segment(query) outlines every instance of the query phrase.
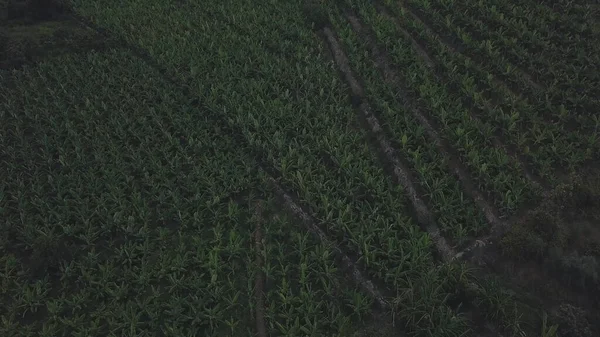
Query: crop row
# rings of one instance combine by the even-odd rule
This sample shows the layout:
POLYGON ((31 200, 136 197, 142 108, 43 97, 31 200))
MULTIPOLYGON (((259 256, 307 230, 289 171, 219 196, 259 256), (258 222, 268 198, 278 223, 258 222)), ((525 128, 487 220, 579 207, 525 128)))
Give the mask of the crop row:
POLYGON ((213 336, 246 328, 241 323, 248 315, 246 301, 236 301, 235 295, 246 291, 230 279, 247 277, 249 231, 240 219, 240 212, 228 202, 228 195, 259 184, 255 163, 244 155, 244 150, 234 146, 229 136, 218 132, 212 125, 193 122, 199 118, 191 107, 180 106, 184 99, 178 92, 168 89, 158 73, 125 52, 112 51, 105 54, 92 53, 82 57, 64 56, 11 75, 12 89, 2 90, 0 107, 3 131, 2 148, 3 197, 0 203, 2 214, 2 293, 3 297, 1 335, 9 336, 109 335, 110 331, 121 330, 133 335, 146 331, 159 331, 172 336, 201 331, 213 336))
MULTIPOLYGON (((592 60, 598 56, 593 53, 599 46, 588 43, 594 35, 590 27, 582 27, 578 29, 569 30, 558 25, 566 19, 564 15, 557 15, 551 11, 542 11, 536 10, 535 6, 516 3, 497 1, 484 2, 480 1, 469 1, 467 2, 454 4, 471 17, 475 16, 480 18, 495 31, 510 34, 508 41, 515 40, 530 52, 535 54, 543 52, 541 48, 548 48, 545 52, 554 53, 559 52, 571 56, 576 56, 578 51, 592 60)), ((448 3, 441 3, 446 7, 448 3)), ((571 61, 579 61, 575 59, 571 61)))
POLYGON ((232 143, 230 135, 220 135, 213 125, 201 122, 200 111, 181 104, 187 99, 161 79, 157 72, 126 52, 114 51, 103 54, 90 54, 85 58, 66 56, 14 75, 14 90, 2 93, 2 119, 14 131, 3 146, 9 184, 4 186, 2 203, 4 239, 0 248, 11 253, 2 255, 2 286, 0 295, 11 299, 3 309, 2 335, 10 336, 19 331, 19 336, 108 335, 110 331, 125 331, 131 335, 159 332, 166 336, 197 335, 212 336, 252 334, 256 308, 254 280, 257 272, 251 233, 261 225, 265 244, 263 251, 266 299, 265 317, 268 330, 282 334, 346 335, 370 313, 372 299, 346 286, 336 268, 331 249, 316 241, 312 234, 288 219, 271 214, 275 204, 264 202, 271 213, 262 217, 251 207, 258 197, 250 194, 248 202, 229 198, 229 194, 265 185, 256 163, 232 143), (31 252, 30 260, 42 259, 47 266, 28 264, 23 252, 31 252), (53 152, 58 152, 54 163, 53 152))
POLYGON ((514 16, 524 19, 529 18, 533 18, 532 22, 539 25, 543 30, 543 22, 542 18, 547 20, 547 25, 565 34, 579 34, 583 37, 590 37, 597 36, 600 32, 600 26, 594 18, 598 13, 598 7, 586 6, 581 6, 572 2, 554 10, 551 6, 546 6, 543 1, 539 1, 527 0, 522 2, 509 4, 504 4, 495 0, 491 2, 499 8, 505 6, 509 8, 514 16))
POLYGON ((597 4, 588 1, 572 0, 547 0, 537 1, 529 0, 525 3, 534 7, 538 10, 544 13, 553 13, 555 17, 563 17, 565 22, 569 21, 580 29, 583 27, 589 27, 594 34, 597 34, 600 30, 597 19, 600 9, 597 4))
POLYGON ((452 21, 454 26, 458 26, 470 34, 476 40, 487 44, 488 54, 493 57, 505 56, 510 62, 524 68, 536 77, 546 87, 550 95, 549 100, 557 105, 564 104, 569 111, 586 114, 597 99, 598 75, 593 70, 598 61, 598 53, 592 39, 579 40, 564 34, 558 35, 564 38, 568 37, 567 41, 574 40, 569 43, 560 38, 556 43, 546 40, 542 40, 536 30, 531 34, 524 34, 528 30, 513 28, 512 32, 504 26, 494 25, 494 20, 489 17, 489 6, 480 8, 473 3, 465 4, 465 8, 460 7, 458 15, 454 4, 437 3, 430 8, 438 12, 448 20, 452 21), (586 48, 587 45, 595 47, 586 48))
POLYGON ((266 207, 262 214, 256 211, 252 214, 251 222, 255 228, 260 228, 260 237, 263 246, 260 255, 263 260, 264 284, 262 284, 265 298, 264 308, 265 314, 265 327, 272 335, 289 336, 311 335, 332 336, 349 336, 361 326, 366 324, 372 309, 373 299, 345 282, 338 268, 332 249, 321 242, 311 233, 288 217, 275 213, 278 208, 272 201, 266 199, 260 207, 266 207))
POLYGON ((375 27, 377 37, 389 52, 395 66, 400 69, 404 69, 404 78, 406 89, 410 96, 417 98, 425 110, 434 120, 440 129, 440 133, 460 155, 460 159, 467 167, 476 180, 481 190, 488 191, 494 195, 494 202, 504 216, 508 215, 515 210, 524 202, 531 197, 529 183, 520 173, 521 169, 511 162, 503 151, 493 147, 489 137, 485 136, 470 116, 467 108, 461 103, 460 96, 456 97, 445 85, 438 80, 431 69, 427 67, 417 53, 413 51, 409 42, 400 33, 394 21, 376 13, 372 6, 367 3, 353 2, 365 11, 364 19, 366 23, 375 27))
MULTIPOLYGON (((382 175, 369 178, 371 164, 363 165, 364 161, 372 157, 355 132, 350 133, 349 117, 354 117, 351 110, 344 112, 345 95, 337 83, 329 81, 322 84, 323 77, 310 74, 313 70, 305 65, 290 66, 289 60, 279 60, 265 53, 256 41, 237 36, 225 27, 217 27, 222 32, 221 36, 213 34, 215 41, 224 46, 231 45, 242 46, 238 55, 230 53, 216 61, 225 63, 230 66, 225 69, 212 64, 212 60, 200 57, 194 66, 202 70, 218 69, 213 78, 213 86, 205 99, 208 107, 221 110, 212 113, 223 113, 242 127, 251 144, 265 150, 273 164, 293 190, 300 192, 305 202, 312 208, 317 204, 322 204, 324 211, 322 219, 326 221, 336 220, 344 223, 334 223, 330 231, 339 234, 344 224, 355 226, 361 222, 354 218, 354 208, 370 196, 367 191, 373 191, 376 197, 383 189, 386 180, 382 175), (331 159, 334 172, 322 163, 326 159, 331 159), (252 67, 244 66, 242 56, 248 60, 252 67), (357 196, 356 200, 344 200, 351 195, 357 196), (366 184, 362 191, 356 183, 366 184), (252 74, 259 73, 260 77, 252 74)), ((277 33, 260 29, 261 22, 252 22, 253 16, 259 14, 257 10, 248 12, 247 21, 238 23, 258 33, 265 33, 263 42, 277 33)), ((320 67, 320 73, 333 73, 325 65, 320 67)), ((353 242, 354 248, 364 246, 358 242, 353 242)), ((194 48, 185 48, 182 54, 186 54, 194 48)), ((381 203, 380 199, 374 199, 372 203, 381 203)), ((319 56, 309 55, 320 62, 319 56)), ((188 17, 182 12, 179 19, 188 17)), ((401 205, 405 202, 395 203, 401 205)))
MULTIPOLYGON (((335 7, 331 7, 330 20, 341 40, 345 43, 343 51, 347 56, 352 69, 365 89, 367 101, 381 117, 386 127, 395 132, 404 131, 403 135, 396 133, 396 143, 399 151, 413 167, 413 172, 418 179, 423 190, 430 194, 432 186, 427 181, 448 181, 446 195, 462 199, 463 207, 467 207, 479 217, 479 225, 484 226, 484 220, 481 214, 474 206, 473 201, 451 193, 456 192, 460 193, 460 187, 447 171, 447 158, 434 147, 425 145, 433 142, 424 135, 423 126, 419 124, 412 111, 407 110, 401 100, 405 95, 397 93, 403 88, 386 83, 388 78, 397 75, 388 73, 383 76, 386 80, 382 81, 382 75, 374 68, 381 68, 380 62, 386 57, 380 53, 374 53, 370 34, 365 34, 365 26, 351 14, 344 14, 335 7), (412 144, 405 130, 411 130, 412 137, 420 133, 420 145, 412 144), (429 162, 433 165, 427 166, 428 172, 422 172, 420 169, 423 162, 429 162), (455 190, 452 190, 451 182, 455 184, 455 190), (422 129, 417 133, 413 132, 422 129)), ((467 301, 473 300, 485 318, 500 324, 500 328, 514 331, 521 331, 520 312, 505 310, 515 304, 514 299, 504 294, 504 290, 487 283, 461 278, 459 282, 453 284, 455 290, 462 289, 471 295, 467 301), (500 301, 496 300, 499 296, 503 297, 500 301)), ((459 326, 446 326, 438 325, 440 334, 457 335, 463 328, 459 326)), ((433 210, 437 213, 445 201, 443 197, 430 195, 433 210)), ((456 212, 438 216, 443 227, 448 219, 459 219, 463 214, 456 212)), ((372 7, 365 6, 357 10, 364 16, 375 13, 372 7)))
MULTIPOLYGON (((447 6, 437 5, 430 9, 446 21, 446 29, 453 29, 456 35, 461 37, 464 45, 478 52, 500 60, 506 58, 505 62, 497 71, 502 71, 502 67, 508 67, 516 65, 526 68, 529 73, 535 75, 544 88, 537 85, 531 86, 535 91, 528 96, 531 101, 536 102, 539 109, 549 111, 562 123, 575 123, 571 130, 594 132, 596 130, 589 127, 591 121, 597 121, 590 112, 595 110, 598 106, 597 76, 594 67, 598 53, 593 48, 587 50, 579 45, 568 47, 562 40, 559 44, 567 49, 551 46, 526 48, 531 39, 522 36, 517 37, 508 34, 506 29, 494 29, 493 21, 489 20, 481 21, 480 18, 485 17, 485 10, 481 9, 477 10, 474 5, 465 10, 457 12, 447 6), (544 49, 544 53, 533 52, 540 49, 544 49), (558 53, 552 49, 564 49, 558 53)), ((583 45, 595 45, 592 39, 587 39, 583 45)), ((519 90, 526 93, 526 86, 519 90)), ((540 40, 535 36, 534 41, 540 40)), ((511 77, 504 80, 511 81, 511 77)))
MULTIPOLYGON (((366 266, 370 276, 386 280, 393 290, 409 288, 414 277, 432 277, 430 285, 443 283, 442 270, 432 272, 431 242, 426 234, 420 232, 412 220, 404 191, 385 175, 376 157, 367 144, 365 133, 357 127, 355 112, 347 100, 345 88, 338 78, 333 64, 324 61, 318 38, 298 13, 302 13, 302 2, 296 1, 284 5, 268 3, 260 5, 218 2, 180 7, 160 1, 152 2, 131 2, 124 6, 114 7, 79 1, 76 7, 82 14, 92 17, 98 24, 118 33, 130 42, 143 47, 190 86, 196 89, 211 114, 218 115, 242 129, 243 135, 253 148, 267 154, 267 162, 281 174, 282 184, 297 193, 301 202, 325 225, 327 233, 366 266), (151 26, 144 26, 144 22, 152 22, 151 26)), ((441 313, 448 309, 438 297, 410 305, 428 305, 441 313)), ((411 328, 432 329, 436 324, 420 322, 411 328)), ((444 315, 444 319, 453 320, 452 315, 444 315)), ((407 309, 406 316, 413 315, 407 309)))
MULTIPOLYGON (((480 110, 486 113, 487 117, 496 124, 506 140, 523 151, 538 166, 539 174, 551 180, 553 168, 560 167, 569 168, 574 167, 592 156, 594 147, 597 146, 597 138, 593 135, 568 132, 562 123, 548 123, 544 112, 546 104, 541 102, 531 102, 523 99, 507 87, 500 84, 495 76, 500 75, 502 66, 489 68, 496 63, 494 59, 483 62, 473 62, 470 56, 461 53, 447 42, 440 41, 440 37, 435 35, 426 28, 422 22, 414 19, 398 6, 390 6, 396 15, 402 16, 408 30, 423 41, 441 61, 447 75, 455 80, 455 85, 460 85, 480 110)), ((445 24, 439 21, 442 20, 433 14, 429 16, 440 20, 434 22, 435 33, 439 34, 445 30, 445 24)), ((502 80, 507 78, 503 75, 502 80)))
POLYGON ((487 228, 483 215, 475 206, 472 201, 465 196, 458 181, 448 171, 448 158, 441 154, 428 138, 423 127, 398 99, 395 93, 397 89, 385 84, 381 79, 381 75, 373 65, 374 56, 365 47, 364 43, 356 35, 346 20, 340 21, 338 17, 332 16, 332 22, 340 38, 345 44, 344 48, 348 55, 351 67, 361 79, 367 92, 367 97, 375 110, 380 114, 388 128, 392 130, 395 141, 398 145, 398 150, 410 164, 414 176, 418 177, 418 182, 425 195, 429 199, 433 211, 442 231, 447 233, 451 233, 451 237, 459 243, 470 235, 478 235, 482 229, 487 228))

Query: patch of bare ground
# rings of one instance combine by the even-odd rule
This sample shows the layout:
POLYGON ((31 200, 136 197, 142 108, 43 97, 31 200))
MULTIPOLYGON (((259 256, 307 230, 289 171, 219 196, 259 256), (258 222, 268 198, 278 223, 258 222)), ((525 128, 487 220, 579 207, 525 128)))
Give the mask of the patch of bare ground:
MULTIPOLYGON (((496 211, 486 199, 487 199, 475 186, 462 164, 457 160, 458 156, 450 147, 439 135, 429 119, 413 104, 409 98, 400 91, 399 94, 407 110, 412 112, 424 128, 430 138, 436 145, 439 151, 444 154, 448 161, 448 165, 453 173, 457 176, 467 194, 472 198, 485 215, 487 220, 492 226, 496 226, 500 221, 496 211)), ((378 47, 373 38, 373 35, 368 32, 358 18, 351 13, 347 13, 346 17, 359 37, 365 41, 369 47, 374 59, 376 65, 382 73, 385 82, 398 88, 402 89, 403 85, 399 80, 400 76, 392 67, 388 56, 382 51, 378 47)))
POLYGON ((394 319, 388 314, 376 314, 378 315, 373 315, 372 320, 369 324, 361 328, 353 334, 353 337, 384 337, 403 336, 399 335, 394 326, 394 319))
MULTIPOLYGON (((524 176, 530 181, 535 188, 546 194, 549 190, 549 183, 535 173, 531 165, 522 153, 513 145, 507 144, 502 140, 503 136, 500 130, 495 129, 491 138, 493 145, 502 150, 507 154, 513 163, 522 168, 524 176)), ((420 55, 425 55, 424 61, 433 71, 437 79, 441 80, 445 78, 444 73, 440 66, 439 62, 428 51, 425 43, 418 42, 403 28, 401 23, 398 19, 391 15, 387 9, 379 4, 374 5, 381 14, 390 20, 394 21, 396 25, 403 35, 408 35, 410 38, 418 47, 417 53, 420 55)), ((475 105, 472 100, 466 99, 464 101, 469 109, 469 116, 476 124, 481 131, 484 124, 480 117, 483 113, 475 105)), ((458 52, 450 41, 446 41, 450 50, 456 53, 458 52)), ((493 111, 493 108, 487 100, 484 103, 486 110, 493 111)), ((458 93, 460 91, 456 88, 450 88, 458 93)), ((534 147, 531 143, 529 147, 534 147)))
POLYGON ((256 267, 255 286, 254 290, 255 292, 255 314, 256 330, 258 337, 268 337, 265 320, 265 278, 263 270, 263 254, 264 252, 262 230, 261 226, 264 219, 264 212, 263 208, 264 206, 260 201, 254 204, 254 215, 256 218, 256 227, 254 233, 255 263, 256 267))
POLYGON ((549 314, 551 320, 559 325, 559 335, 565 337, 588 337, 600 335, 600 170, 596 168, 586 169, 572 177, 571 182, 558 186, 543 203, 512 224, 505 233, 492 242, 474 248, 465 256, 472 262, 480 266, 482 270, 498 276, 506 286, 515 290, 522 302, 529 298, 549 314))
POLYGON ((48 58, 63 54, 80 53, 85 53, 93 50, 98 51, 121 47, 115 42, 100 36, 93 30, 79 24, 69 16, 71 12, 64 0, 7 0, 0 2, 0 12, 5 13, 0 19, 0 69, 6 70, 19 69, 28 64, 36 63, 48 58))

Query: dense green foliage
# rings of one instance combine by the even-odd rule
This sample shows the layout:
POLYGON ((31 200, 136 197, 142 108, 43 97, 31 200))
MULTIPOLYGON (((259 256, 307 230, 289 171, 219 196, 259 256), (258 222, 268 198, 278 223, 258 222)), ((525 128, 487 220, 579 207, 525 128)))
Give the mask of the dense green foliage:
MULTIPOLYGON (((516 222, 499 246, 505 259, 539 261, 556 271, 576 269, 579 274, 567 281, 582 288, 598 286, 598 243, 595 236, 579 245, 573 243, 583 232, 567 217, 550 212, 560 202, 572 212, 598 194, 595 184, 585 188, 585 175, 573 185, 563 177, 598 159, 600 74, 592 68, 598 63, 600 28, 593 7, 568 2, 448 0, 366 1, 135 0, 119 1, 70 0, 74 16, 65 11, 60 20, 10 27, 11 41, 55 41, 57 27, 83 33, 81 41, 66 34, 64 52, 26 59, 15 69, 0 71, 0 336, 261 336, 261 324, 271 336, 372 336, 404 334, 433 337, 478 335, 491 324, 505 335, 518 336, 545 333, 565 332, 571 323, 558 314, 537 317, 546 304, 528 300, 528 289, 514 289, 502 275, 481 277, 465 264, 439 259, 436 240, 420 218, 409 188, 398 181, 357 111, 369 104, 417 189, 453 254, 547 196, 544 192, 558 188, 537 212, 516 222), (365 96, 348 95, 350 85, 324 36, 323 28, 332 29, 365 96), (373 311, 376 301, 340 267, 340 251, 380 290, 387 306, 373 311), (327 243, 284 208, 273 182, 287 191, 328 237, 327 243), (380 70, 383 62, 396 72, 392 79, 380 70), (73 19, 89 20, 98 31, 73 19), (93 38, 90 48, 76 48, 93 38), (558 319, 563 329, 551 326, 558 319)), ((586 226, 594 228, 595 215, 585 219, 586 226)))

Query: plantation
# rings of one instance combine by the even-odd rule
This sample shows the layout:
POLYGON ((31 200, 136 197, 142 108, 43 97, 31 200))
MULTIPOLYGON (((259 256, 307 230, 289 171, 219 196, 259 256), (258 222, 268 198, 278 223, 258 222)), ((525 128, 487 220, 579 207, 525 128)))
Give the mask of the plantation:
POLYGON ((299 1, 202 0, 99 0, 0 0, 0 265, 0 336, 481 336, 590 337, 600 335, 600 117, 600 8, 585 0, 524 1, 376 0, 299 1))

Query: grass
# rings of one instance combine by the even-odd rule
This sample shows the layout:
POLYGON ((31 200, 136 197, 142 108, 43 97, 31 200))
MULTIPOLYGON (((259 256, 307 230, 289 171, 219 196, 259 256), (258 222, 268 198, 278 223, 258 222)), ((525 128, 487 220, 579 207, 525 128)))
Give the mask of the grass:
POLYGON ((583 4, 494 1, 495 5, 468 1, 456 12, 451 1, 241 1, 63 1, 0 0, 0 176, 0 335, 5 336, 500 336, 593 336, 598 334, 599 208, 600 179, 597 172, 598 120, 590 111, 600 106, 594 98, 599 77, 593 69, 599 29, 583 4), (368 107, 381 127, 373 128, 360 114, 368 107), (441 241, 447 242, 446 255, 437 250, 441 241), (574 61, 558 56, 567 51, 574 61), (380 139, 390 139, 382 149, 380 139))

